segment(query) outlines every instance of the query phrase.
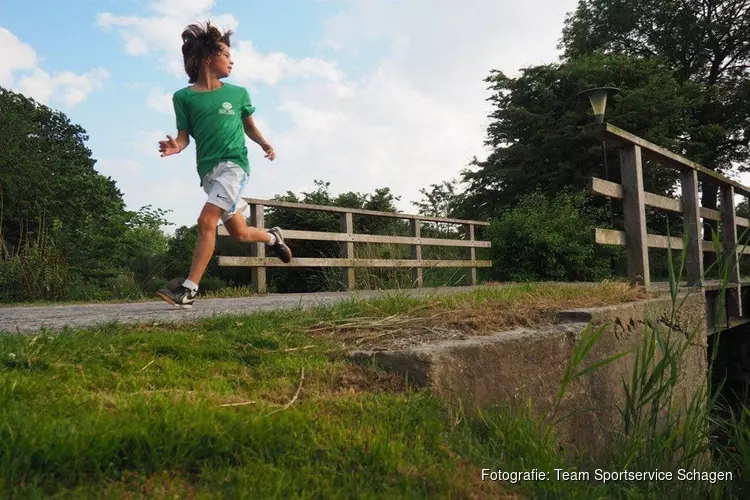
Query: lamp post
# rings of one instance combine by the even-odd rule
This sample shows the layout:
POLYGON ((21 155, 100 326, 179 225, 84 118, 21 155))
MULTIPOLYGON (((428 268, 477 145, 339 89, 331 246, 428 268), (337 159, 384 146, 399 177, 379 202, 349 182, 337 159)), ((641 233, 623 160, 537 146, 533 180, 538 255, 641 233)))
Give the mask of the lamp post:
MULTIPOLYGON (((620 89, 616 87, 598 87, 589 89, 582 91, 577 95, 580 100, 588 99, 592 109, 595 118, 598 123, 604 123, 604 119, 608 98, 620 92, 620 89)), ((605 179, 609 182, 608 167, 605 144, 602 140, 602 150, 605 172, 605 179)), ((607 197, 608 206, 610 215, 610 226, 614 228, 612 202, 611 198, 607 197)), ((614 269, 614 256, 611 262, 612 269, 614 269)))
MULTIPOLYGON (((588 99, 593 111, 595 118, 598 123, 604 123, 604 117, 606 109, 608 97, 616 94, 620 92, 620 89, 616 87, 599 87, 595 88, 591 88, 583 91, 578 94, 578 98, 581 100, 588 99)), ((609 180, 607 159, 604 141, 602 141, 602 148, 605 171, 605 177, 608 182, 609 180)))
POLYGON ((595 117, 598 123, 603 123, 608 97, 616 94, 620 92, 620 89, 615 87, 600 87, 584 90, 577 95, 581 99, 588 98, 592 108, 595 117))

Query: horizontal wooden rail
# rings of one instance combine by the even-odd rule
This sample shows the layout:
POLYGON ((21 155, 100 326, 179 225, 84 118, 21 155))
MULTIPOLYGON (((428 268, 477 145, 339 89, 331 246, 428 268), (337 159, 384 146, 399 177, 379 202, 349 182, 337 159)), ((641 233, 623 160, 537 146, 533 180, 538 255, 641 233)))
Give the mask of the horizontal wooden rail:
MULTIPOLYGON (((598 228, 594 228, 594 241, 598 244, 622 246, 626 246, 627 242, 626 233, 622 231, 598 228)), ((647 234, 647 244, 649 248, 656 248, 667 249, 671 247, 674 250, 682 250, 683 246, 683 239, 676 237, 669 237, 661 235, 647 234)), ((708 241, 703 241, 702 244, 703 251, 708 252, 714 252, 715 250, 712 243, 708 241)))
POLYGON ((361 215, 381 217, 444 223, 459 224, 463 225, 470 224, 477 226, 489 226, 490 222, 447 218, 425 216, 414 214, 406 214, 395 212, 387 212, 322 205, 312 205, 300 203, 287 202, 247 198, 242 198, 249 204, 263 205, 265 207, 295 209, 327 212, 334 213, 350 213, 354 215, 361 215))
MULTIPOLYGON (((333 233, 317 231, 284 230, 284 240, 293 240, 322 241, 364 243, 398 244, 430 246, 461 247, 474 248, 490 248, 492 244, 488 241, 447 239, 423 238, 419 238, 404 236, 395 236, 341 233, 333 233)), ((230 235, 225 227, 219 226, 218 235, 225 236, 230 235)))
MULTIPOLYGON (((683 213, 684 210, 682 201, 662 196, 644 191, 644 204, 653 207, 676 213, 683 213)), ((624 198, 622 185, 598 178, 592 176, 589 187, 591 192, 612 198, 621 200, 624 198)), ((722 213, 718 210, 700 207, 700 216, 706 219, 720 221, 722 213)), ((750 227, 750 219, 742 217, 736 217, 737 226, 746 227, 750 227)))
POLYGON ((487 260, 425 260, 403 259, 356 259, 334 258, 294 258, 291 263, 286 264, 275 258, 219 256, 219 266, 260 267, 329 267, 374 268, 458 268, 491 267, 493 262, 487 260))
MULTIPOLYGON (((594 228, 594 239, 597 244, 621 246, 627 246, 626 233, 622 231, 599 228, 594 228)), ((678 250, 683 250, 683 239, 676 237, 669 237, 661 235, 647 234, 647 242, 649 248, 654 248, 678 250)), ((702 241, 702 248, 704 252, 715 252, 716 250, 711 241, 702 241)), ((739 245, 736 249, 738 254, 750 254, 750 247, 739 245)))
MULTIPOLYGON (((677 200, 648 192, 644 192, 644 204, 653 207, 676 213, 684 213, 684 208, 681 200, 677 200)), ((623 189, 621 185, 598 178, 592 176, 590 184, 590 190, 594 193, 621 200, 624 198, 623 189)), ((720 211, 701 207, 701 217, 717 221, 721 219, 720 211)), ((743 218, 738 218, 738 225, 743 225, 750 228, 750 220, 743 218)))
POLYGON ((628 146, 638 146, 646 156, 654 159, 663 165, 681 171, 687 168, 694 170, 718 184, 732 186, 737 194, 750 197, 750 188, 738 182, 668 150, 617 127, 609 123, 597 123, 586 126, 586 133, 617 147, 628 146))

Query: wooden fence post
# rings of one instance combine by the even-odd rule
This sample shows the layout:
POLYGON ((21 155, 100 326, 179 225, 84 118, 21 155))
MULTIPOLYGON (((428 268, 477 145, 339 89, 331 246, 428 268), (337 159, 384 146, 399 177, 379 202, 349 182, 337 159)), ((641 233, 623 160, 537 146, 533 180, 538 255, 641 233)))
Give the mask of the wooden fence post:
POLYGON ((698 190, 698 180, 697 171, 691 168, 682 171, 682 187, 683 217, 685 229, 688 233, 687 250, 687 285, 691 287, 702 285, 704 270, 702 239, 702 228, 700 216, 700 202, 698 190))
MULTIPOLYGON (((256 294, 267 294, 267 280, 266 267, 253 267, 251 272, 252 288, 256 294)), ((251 225, 259 229, 264 229, 264 206, 261 204, 250 204, 251 214, 251 225)), ((250 246, 251 257, 265 258, 265 243, 257 243, 250 246)))
MULTIPOLYGON (((470 249, 470 259, 472 263, 472 267, 467 270, 467 277, 470 286, 476 286, 477 282, 477 270, 474 266, 476 259, 476 249, 472 246, 470 249)), ((468 239, 470 241, 475 241, 475 228, 474 224, 467 224, 466 227, 468 239)))
MULTIPOLYGON (((420 266, 412 269, 412 283, 416 285, 419 289, 423 287, 423 270, 420 266)), ((410 219, 410 236, 416 238, 421 238, 421 221, 414 219, 410 219)), ((421 244, 415 244, 411 246, 411 258, 418 261, 422 261, 422 248, 421 244)))
MULTIPOLYGON (((345 267, 343 270, 344 290, 352 290, 356 289, 356 284, 355 269, 352 267, 345 267)), ((354 234, 353 221, 353 214, 348 212, 340 215, 341 230, 349 235, 354 234)), ((345 259, 354 259, 354 242, 352 241, 342 243, 342 254, 345 259)))
POLYGON ((626 238, 627 262, 630 283, 650 286, 650 271, 649 267, 644 197, 641 148, 637 144, 620 147, 620 165, 623 191, 624 223, 626 238))
POLYGON ((728 268, 726 303, 728 316, 737 318, 741 316, 740 273, 739 260, 737 257, 737 240, 736 219, 734 195, 734 186, 724 184, 721 186, 722 208, 722 219, 723 249, 728 268))

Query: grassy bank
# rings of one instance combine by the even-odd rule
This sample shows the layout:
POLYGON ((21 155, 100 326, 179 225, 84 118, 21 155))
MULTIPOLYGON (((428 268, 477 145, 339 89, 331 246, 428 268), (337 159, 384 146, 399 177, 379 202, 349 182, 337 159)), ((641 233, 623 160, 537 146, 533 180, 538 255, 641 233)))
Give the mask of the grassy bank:
MULTIPOLYGON (((398 329, 450 324, 459 329, 504 328, 550 322, 552 311, 563 308, 607 305, 643 298, 643 293, 615 283, 592 287, 525 285, 479 290, 459 295, 417 299, 396 294, 379 300, 353 301, 310 311, 269 312, 243 317, 224 317, 189 324, 133 327, 113 326, 30 336, 4 335, 0 338, 0 497, 29 498, 53 495, 63 498, 313 498, 647 498, 649 490, 640 482, 612 483, 552 480, 514 483, 482 480, 481 469, 516 471, 536 469, 551 472, 586 467, 585 462, 572 463, 559 456, 551 433, 525 409, 496 408, 473 418, 448 409, 427 392, 410 389, 402 378, 348 362, 344 355, 349 347, 371 341, 383 332, 396 337, 398 329)), ((695 483, 696 492, 707 493, 706 483, 695 483)))

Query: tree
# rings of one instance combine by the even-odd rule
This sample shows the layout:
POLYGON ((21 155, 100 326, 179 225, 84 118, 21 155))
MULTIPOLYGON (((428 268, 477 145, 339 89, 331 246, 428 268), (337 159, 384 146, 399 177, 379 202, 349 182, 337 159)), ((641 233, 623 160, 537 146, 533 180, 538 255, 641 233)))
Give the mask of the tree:
POLYGON ((11 246, 19 242, 23 234, 33 237, 43 227, 49 229, 54 223, 76 247, 81 244, 77 241, 82 232, 94 227, 107 227, 109 219, 124 214, 124 205, 121 192, 117 189, 113 180, 97 173, 94 168, 95 162, 85 144, 88 137, 80 126, 72 124, 64 114, 37 103, 31 99, 0 87, 0 161, 0 198, 2 202, 2 219, 0 229, 4 238, 11 246))
MULTIPOLYGON (((595 54, 572 59, 562 64, 541 65, 524 69, 518 78, 510 78, 498 71, 492 71, 487 80, 493 93, 489 100, 494 105, 486 143, 494 149, 485 161, 473 161, 473 169, 464 171, 462 177, 469 187, 454 211, 463 217, 485 220, 499 215, 536 191, 551 197, 567 188, 584 189, 592 175, 619 183, 616 151, 608 151, 609 169, 605 167, 600 143, 583 134, 584 126, 592 121, 588 106, 577 99, 578 92, 594 86, 609 85, 621 87, 622 91, 607 108, 607 115, 609 120, 649 140, 671 149, 680 148, 683 131, 691 127, 691 115, 699 89, 697 84, 680 85, 669 70, 656 61, 618 55, 595 54)), ((667 169, 647 167, 644 172, 646 188, 658 194, 668 194, 675 183, 675 174, 667 169)))
MULTIPOLYGON (((388 235, 405 234, 408 230, 408 225, 401 220, 395 218, 371 216, 354 216, 354 227, 356 232, 367 234, 384 234, 388 235)), ((391 191, 389 187, 384 187, 375 189, 373 194, 362 196, 362 206, 354 208, 383 212, 398 212, 394 202, 400 201, 400 196, 395 196, 391 191)), ((340 195, 346 197, 348 194, 340 195)))
MULTIPOLYGON (((702 89, 693 111, 692 125, 683 131, 686 137, 681 152, 691 159, 715 171, 726 173, 734 170, 748 171, 747 161, 750 136, 750 83, 747 79, 750 62, 750 0, 580 0, 575 12, 567 17, 561 45, 568 60, 598 52, 627 54, 636 57, 660 60, 671 70, 677 83, 698 83, 702 89)), ((716 209, 718 188, 709 182, 702 185, 702 205, 716 209)))
POLYGON ((169 249, 169 238, 160 228, 173 225, 164 217, 169 211, 147 205, 134 212, 127 212, 125 223, 127 230, 123 232, 116 245, 119 263, 124 264, 127 269, 134 273, 137 283, 142 285, 156 278, 161 278, 169 267, 170 262, 167 253, 169 249))
POLYGON ((418 214, 435 217, 443 217, 448 218, 452 217, 460 200, 460 195, 457 191, 457 179, 452 179, 449 181, 444 181, 439 184, 431 184, 429 190, 425 188, 420 189, 420 192, 423 196, 421 200, 416 202, 411 203, 418 208, 418 214))
POLYGON ((164 218, 166 211, 146 206, 135 212, 126 210, 122 195, 111 178, 99 174, 94 168, 96 163, 85 143, 89 139, 84 129, 72 123, 65 114, 42 105, 20 94, 0 88, 0 256, 0 274, 15 276, 14 269, 23 270, 24 280, 12 279, 6 283, 15 287, 7 296, 15 300, 108 297, 115 293, 136 297, 142 284, 160 273, 166 265, 167 239, 160 227, 170 224, 164 218))

